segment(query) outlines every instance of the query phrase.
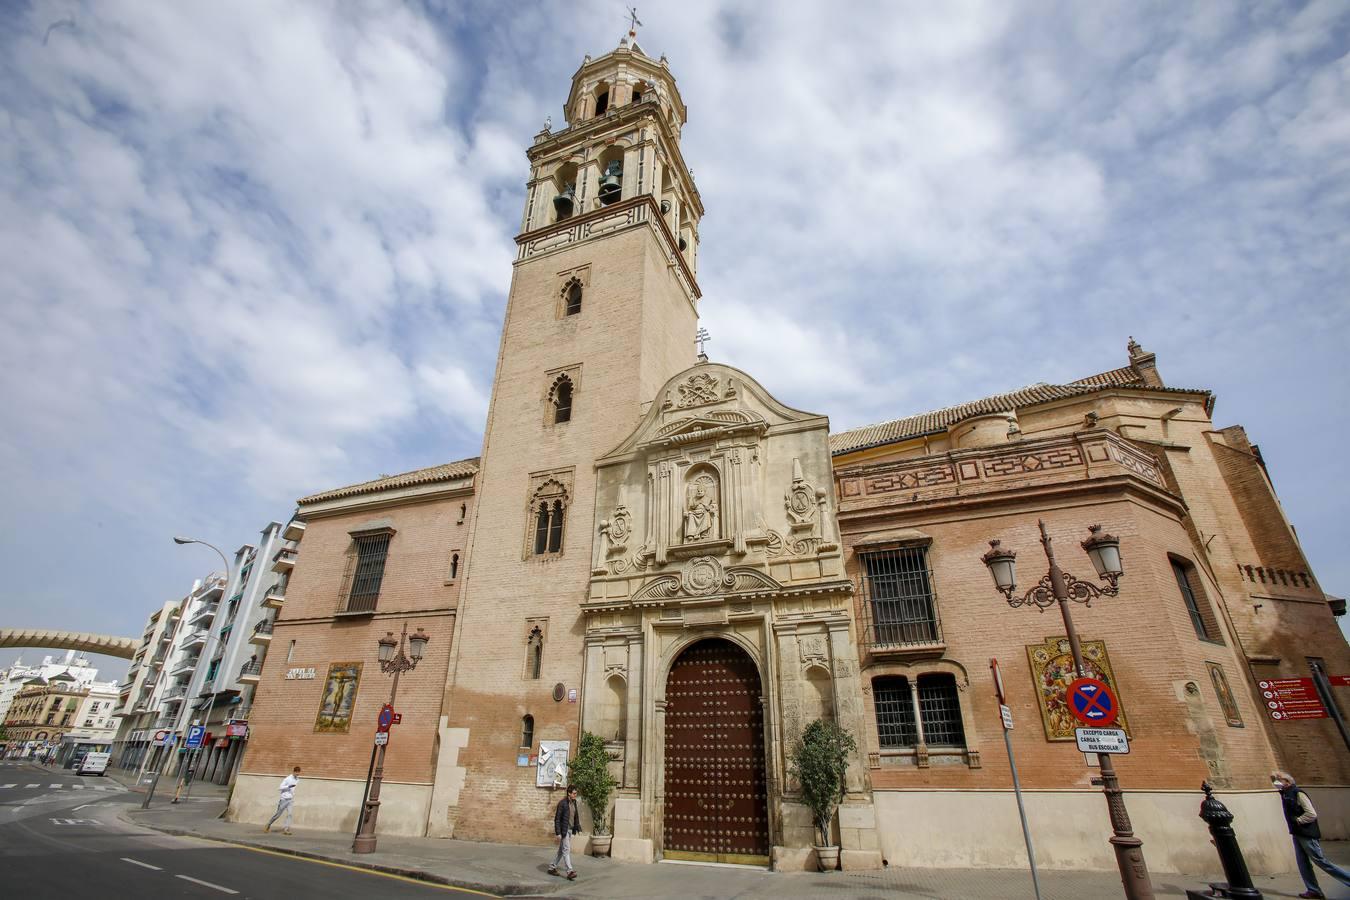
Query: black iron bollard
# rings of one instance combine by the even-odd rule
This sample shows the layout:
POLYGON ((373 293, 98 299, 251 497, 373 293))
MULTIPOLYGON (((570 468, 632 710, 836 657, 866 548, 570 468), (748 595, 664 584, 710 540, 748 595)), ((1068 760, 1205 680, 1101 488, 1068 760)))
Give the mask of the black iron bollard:
POLYGON ((1254 887, 1234 831, 1231 825, 1235 816, 1213 795, 1211 787, 1207 781, 1201 784, 1206 797, 1201 803, 1199 815, 1207 824, 1227 880, 1226 884, 1210 884, 1210 891, 1203 893, 1188 891, 1188 898, 1240 898, 1244 900, 1262 900, 1263 895, 1254 887))

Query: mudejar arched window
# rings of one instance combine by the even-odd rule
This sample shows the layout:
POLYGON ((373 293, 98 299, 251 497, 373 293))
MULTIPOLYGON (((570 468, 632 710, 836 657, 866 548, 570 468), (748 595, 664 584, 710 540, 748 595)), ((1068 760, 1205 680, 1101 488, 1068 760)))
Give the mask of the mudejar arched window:
POLYGON ((564 375, 559 378, 555 383, 552 390, 553 420, 556 425, 570 421, 573 403, 573 385, 571 379, 564 375))
POLYGON ((565 487, 556 481, 551 479, 536 489, 530 508, 532 530, 531 543, 533 555, 540 556, 562 553, 565 534, 565 524, 569 498, 565 487))
POLYGON ((568 316, 579 314, 582 308, 583 290, 581 283, 573 278, 564 289, 564 313, 568 316))

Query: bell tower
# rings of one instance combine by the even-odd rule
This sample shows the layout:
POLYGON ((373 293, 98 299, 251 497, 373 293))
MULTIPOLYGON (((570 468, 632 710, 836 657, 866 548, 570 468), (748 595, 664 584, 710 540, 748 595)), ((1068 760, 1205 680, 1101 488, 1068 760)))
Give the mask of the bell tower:
POLYGON ((595 60, 587 56, 571 81, 561 131, 545 126, 527 150, 530 171, 485 435, 449 676, 442 699, 437 774, 428 816, 428 834, 507 841, 538 834, 558 796, 540 759, 557 761, 578 748, 585 631, 581 607, 587 599, 594 542, 596 463, 631 434, 663 384, 696 361, 698 224, 704 209, 678 144, 688 114, 665 58, 651 59, 631 34, 613 51, 595 60))

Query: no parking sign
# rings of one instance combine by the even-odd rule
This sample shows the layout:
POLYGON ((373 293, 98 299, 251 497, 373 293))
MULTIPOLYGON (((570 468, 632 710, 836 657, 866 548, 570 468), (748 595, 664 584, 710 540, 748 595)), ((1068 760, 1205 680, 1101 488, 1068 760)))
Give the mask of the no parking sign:
POLYGON ((1066 698, 1070 712, 1079 721, 1087 725, 1105 727, 1114 724, 1119 714, 1119 704, 1113 693, 1105 683, 1095 678, 1081 677, 1069 684, 1066 693, 1066 698))

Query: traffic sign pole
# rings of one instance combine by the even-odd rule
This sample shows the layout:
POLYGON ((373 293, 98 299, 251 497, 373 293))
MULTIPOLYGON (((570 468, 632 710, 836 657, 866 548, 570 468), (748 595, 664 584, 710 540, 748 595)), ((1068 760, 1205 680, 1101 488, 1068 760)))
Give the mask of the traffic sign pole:
POLYGON ((1330 683, 1327 676, 1320 663, 1313 661, 1310 665, 1312 671, 1314 684, 1321 698, 1327 712, 1335 724, 1347 748, 1350 749, 1350 733, 1347 733, 1347 727, 1332 696, 1330 683))
POLYGON ((995 694, 1000 708, 1001 728, 1009 761, 1015 797, 1027 852, 1034 893, 1036 900, 1042 900, 1032 840, 1026 815, 1014 753, 1010 738, 1011 722, 1011 715, 1006 705, 1002 679, 997 660, 991 657, 990 665, 995 687, 995 694))

